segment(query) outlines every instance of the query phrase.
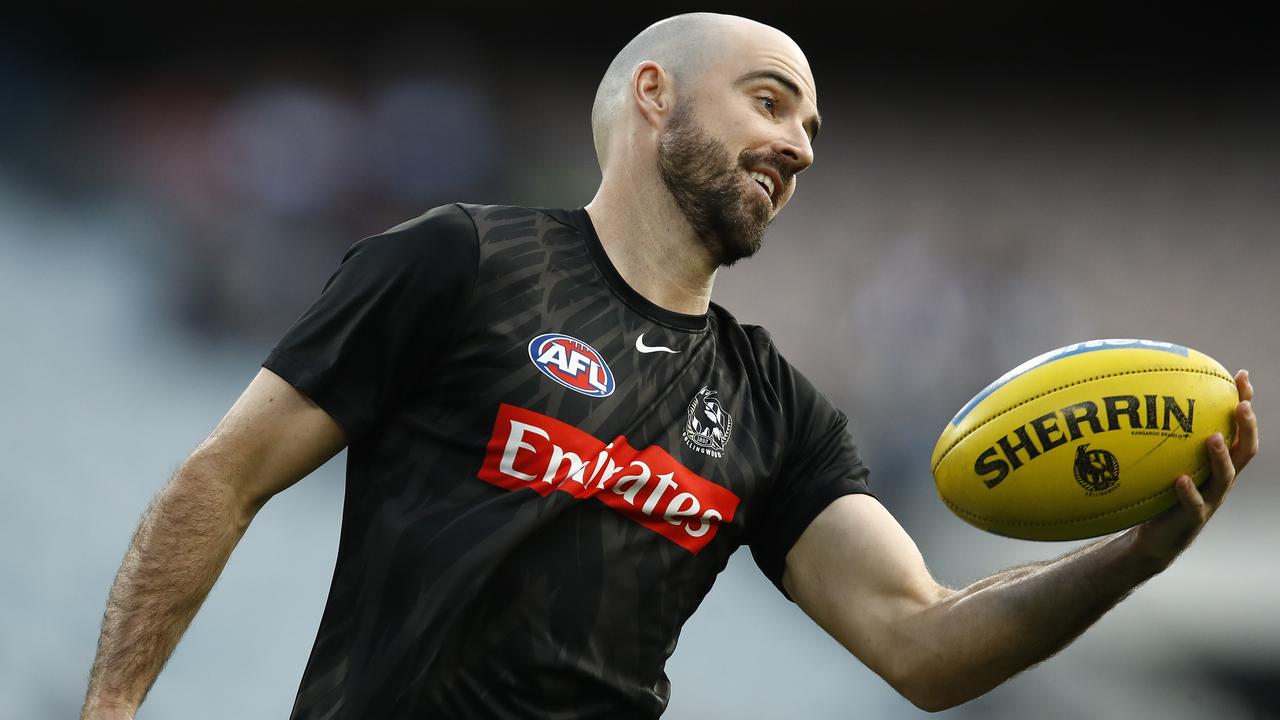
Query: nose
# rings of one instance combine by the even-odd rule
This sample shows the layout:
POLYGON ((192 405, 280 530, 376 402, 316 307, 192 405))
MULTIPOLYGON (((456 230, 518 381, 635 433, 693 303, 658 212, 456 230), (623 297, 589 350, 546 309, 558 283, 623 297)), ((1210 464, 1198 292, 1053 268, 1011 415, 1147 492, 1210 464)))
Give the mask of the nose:
POLYGON ((813 164, 814 156, 811 142, 806 131, 799 123, 787 125, 787 133, 775 139, 772 149, 776 153, 789 159, 792 174, 799 173, 813 164))

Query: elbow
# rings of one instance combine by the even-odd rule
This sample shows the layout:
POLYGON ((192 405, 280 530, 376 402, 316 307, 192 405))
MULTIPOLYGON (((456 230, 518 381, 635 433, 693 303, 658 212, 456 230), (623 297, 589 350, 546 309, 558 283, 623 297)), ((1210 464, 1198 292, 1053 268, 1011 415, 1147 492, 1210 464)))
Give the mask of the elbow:
POLYGON ((238 483, 233 470, 193 458, 182 465, 172 477, 166 491, 181 499, 180 504, 190 509, 202 511, 208 516, 220 516, 229 521, 238 533, 243 533, 259 510, 268 498, 255 496, 247 491, 242 483, 238 483))
POLYGON ((953 673, 949 673, 935 667, 925 666, 917 666, 900 669, 885 678, 898 693, 920 710, 930 713, 935 713, 954 708, 977 696, 966 692, 966 687, 957 683, 953 673))
POLYGON ((950 709, 962 703, 962 701, 954 701, 946 697, 944 693, 940 693, 934 688, 916 684, 895 684, 894 687, 897 692, 919 709, 929 713, 935 713, 950 709))
POLYGON ((954 702, 949 702, 936 698, 908 698, 914 706, 923 711, 929 713, 936 713, 956 707, 962 703, 954 702))

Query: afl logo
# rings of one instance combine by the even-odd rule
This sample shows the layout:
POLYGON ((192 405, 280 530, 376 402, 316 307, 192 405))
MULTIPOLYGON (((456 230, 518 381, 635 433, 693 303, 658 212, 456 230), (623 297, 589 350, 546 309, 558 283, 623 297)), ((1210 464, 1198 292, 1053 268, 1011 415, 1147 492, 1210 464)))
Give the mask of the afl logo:
POLYGON ((606 397, 613 393, 615 386, 614 378, 602 355, 589 345, 575 338, 560 333, 547 333, 536 337, 530 341, 528 348, 531 361, 545 375, 560 384, 577 392, 594 397, 606 397))

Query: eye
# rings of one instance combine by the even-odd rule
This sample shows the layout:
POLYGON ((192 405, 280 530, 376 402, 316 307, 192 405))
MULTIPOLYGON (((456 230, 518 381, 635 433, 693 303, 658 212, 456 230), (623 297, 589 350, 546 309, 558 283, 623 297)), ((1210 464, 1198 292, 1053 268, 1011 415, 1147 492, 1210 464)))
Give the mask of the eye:
POLYGON ((770 115, 776 115, 776 110, 777 100, 770 96, 762 96, 757 98, 757 99, 770 115))

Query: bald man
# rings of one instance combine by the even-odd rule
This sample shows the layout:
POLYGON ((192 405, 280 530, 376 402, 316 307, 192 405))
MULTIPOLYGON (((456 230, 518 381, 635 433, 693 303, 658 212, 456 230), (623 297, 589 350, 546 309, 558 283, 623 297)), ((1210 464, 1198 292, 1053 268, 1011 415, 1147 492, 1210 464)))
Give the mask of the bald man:
POLYGON ((810 165, 820 123, 815 82, 801 49, 780 31, 740 18, 695 13, 650 26, 622 50, 603 77, 591 115, 603 179, 590 205, 572 210, 450 204, 353 246, 318 298, 266 358, 259 375, 148 508, 111 591, 84 717, 130 718, 251 520, 266 501, 348 446, 347 495, 331 592, 293 710, 295 720, 432 717, 649 718, 662 714, 671 691, 663 669, 679 633, 734 550, 746 544, 765 575, 856 656, 922 709, 937 710, 971 699, 1057 650, 1189 544, 1258 447, 1249 381, 1239 374, 1238 441, 1229 449, 1218 435, 1207 440, 1215 471, 1201 493, 1184 476, 1175 482, 1182 505, 1138 527, 1051 562, 1006 571, 956 591, 932 580, 913 542, 873 496, 843 415, 787 363, 763 328, 743 324, 709 299, 717 270, 757 252, 766 228, 796 190, 796 176, 810 165))

